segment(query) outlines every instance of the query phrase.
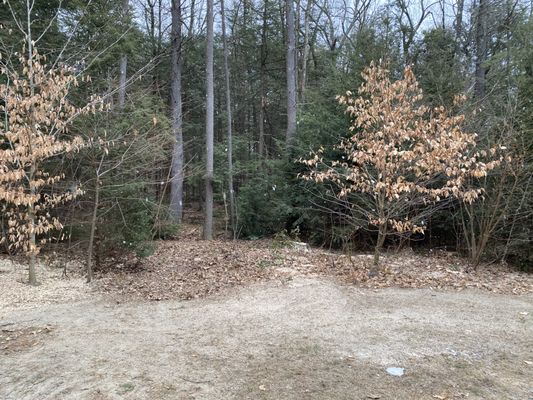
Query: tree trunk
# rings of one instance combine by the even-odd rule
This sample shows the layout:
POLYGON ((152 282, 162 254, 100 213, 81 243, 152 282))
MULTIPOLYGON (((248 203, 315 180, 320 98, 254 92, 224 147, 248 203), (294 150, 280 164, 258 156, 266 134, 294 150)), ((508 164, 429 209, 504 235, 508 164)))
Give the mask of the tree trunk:
POLYGON ((118 106, 121 111, 124 107, 125 103, 126 89, 127 65, 127 55, 122 55, 120 61, 119 81, 118 100, 118 106))
POLYGON ((188 31, 188 38, 190 39, 193 37, 194 33, 195 13, 196 12, 195 8, 195 0, 191 0, 190 7, 190 15, 188 31))
POLYGON ((184 159, 183 140, 182 117, 182 99, 181 95, 182 87, 181 79, 182 71, 182 17, 181 4, 180 0, 172 0, 171 59, 171 123, 172 131, 175 141, 173 150, 170 200, 170 209, 177 223, 182 222, 183 206, 184 159))
MULTIPOLYGON (((120 59, 119 70, 119 80, 118 101, 118 105, 120 110, 124 109, 126 92, 126 87, 127 69, 128 59, 126 54, 122 54, 120 59)), ((123 18, 125 25, 128 19, 129 0, 123 0, 123 18)))
POLYGON ((29 284, 34 286, 37 285, 36 270, 36 244, 35 223, 35 219, 34 206, 35 205, 31 204, 28 209, 28 215, 31 229, 30 236, 29 250, 30 250, 29 270, 29 274, 28 276, 29 280, 29 284))
POLYGON ((305 102, 305 93, 307 77, 307 63, 309 55, 309 21, 312 4, 312 0, 307 0, 306 8, 305 12, 304 21, 304 39, 303 43, 302 66, 302 70, 300 80, 300 102, 303 103, 305 102))
POLYGON ((287 120, 286 143, 287 150, 291 146, 296 134, 297 125, 296 116, 297 109, 296 94, 296 44, 295 21, 293 0, 286 0, 286 15, 287 37, 286 71, 287 77, 287 120))
POLYGON ((380 267, 379 263, 380 255, 382 249, 385 241, 387 228, 385 224, 379 226, 377 242, 374 250, 373 265, 372 269, 370 271, 370 276, 375 276, 379 273, 380 267))
POLYGON ((93 210, 91 221, 91 227, 89 241, 87 259, 87 283, 91 282, 93 278, 93 270, 92 259, 96 227, 97 217, 97 213, 99 205, 100 187, 99 176, 97 172, 95 187, 95 194, 93 210))
POLYGON ((475 67, 475 78, 474 93, 477 99, 481 99, 485 96, 486 72, 486 68, 484 65, 487 55, 487 24, 486 20, 487 16, 487 7, 486 0, 480 0, 477 9, 475 33, 476 54, 475 67))
POLYGON ((461 42, 463 23, 464 0, 457 0, 457 12, 456 17, 454 22, 455 38, 455 57, 459 57, 461 49, 461 42))
POLYGON ((265 112, 267 103, 265 83, 267 51, 267 32, 268 24, 267 20, 268 6, 268 0, 264 0, 263 19, 261 34, 260 61, 260 102, 258 127, 259 131, 258 148, 259 157, 261 158, 265 153, 265 136, 264 132, 265 112))
MULTIPOLYGON (((29 285, 37 285, 36 273, 35 269, 36 265, 36 256, 37 250, 36 243, 35 200, 32 200, 28 207, 28 215, 30 227, 29 250, 30 259, 29 266, 29 285)), ((31 12, 34 5, 28 0, 26 1, 27 21, 27 35, 26 40, 28 48, 29 73, 29 82, 32 97, 35 93, 35 84, 33 80, 33 44, 31 26, 31 12)), ((36 161, 33 159, 30 169, 29 175, 30 189, 32 197, 36 194, 36 189, 32 184, 37 168, 36 161)), ((31 154, 31 143, 29 143, 30 152, 31 154)))
POLYGON ((213 172, 214 162, 214 82, 213 59, 214 34, 213 29, 214 22, 213 11, 213 0, 207 0, 207 13, 206 17, 207 23, 206 69, 207 92, 206 95, 206 163, 205 186, 205 217, 203 237, 207 240, 213 240, 213 186, 214 170, 213 172))
POLYGON ((234 191, 233 180, 233 156, 232 133, 232 110, 231 103, 230 80, 230 73, 228 61, 229 56, 227 43, 225 17, 224 0, 220 0, 221 14, 221 22, 223 45, 225 79, 226 99, 227 121, 227 145, 228 167, 228 185, 229 195, 230 217, 230 223, 234 240, 236 237, 237 230, 236 227, 236 215, 234 191))

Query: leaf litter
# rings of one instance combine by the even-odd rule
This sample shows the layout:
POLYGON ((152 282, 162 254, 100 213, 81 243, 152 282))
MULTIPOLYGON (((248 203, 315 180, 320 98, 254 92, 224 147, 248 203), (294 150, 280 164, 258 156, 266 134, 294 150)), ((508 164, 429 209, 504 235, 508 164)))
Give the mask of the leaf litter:
POLYGON ((514 294, 533 293, 533 275, 517 271, 504 264, 484 265, 473 271, 464 259, 447 252, 434 252, 430 255, 422 255, 407 251, 386 254, 381 258, 382 272, 377 276, 369 279, 369 271, 372 265, 372 256, 364 254, 350 255, 318 249, 305 249, 285 243, 281 246, 274 241, 268 239, 252 241, 217 239, 209 242, 198 239, 198 229, 190 226, 185 228, 178 241, 158 241, 155 253, 144 259, 135 259, 135 274, 125 264, 101 274, 97 282, 97 288, 107 293, 148 300, 190 299, 208 296, 232 287, 242 286, 264 281, 275 280, 286 283, 296 276, 319 276, 333 279, 340 283, 375 289, 390 287, 448 290, 478 289, 497 293, 514 294))

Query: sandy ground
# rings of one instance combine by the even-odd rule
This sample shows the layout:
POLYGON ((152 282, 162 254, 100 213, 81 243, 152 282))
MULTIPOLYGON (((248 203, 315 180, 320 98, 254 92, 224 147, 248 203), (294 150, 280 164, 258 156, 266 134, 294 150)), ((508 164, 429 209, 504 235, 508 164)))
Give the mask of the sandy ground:
POLYGON ((364 289, 339 285, 329 280, 309 277, 296 277, 287 283, 273 281, 233 290, 213 297, 188 301, 136 302, 119 303, 94 295, 92 299, 19 310, 9 309, 0 310, 0 330, 30 332, 28 345, 0 354, 0 399, 386 399, 533 399, 533 295, 500 295, 475 290, 438 292, 427 289, 364 289), (390 377, 384 370, 391 366, 405 367, 405 376, 390 377))

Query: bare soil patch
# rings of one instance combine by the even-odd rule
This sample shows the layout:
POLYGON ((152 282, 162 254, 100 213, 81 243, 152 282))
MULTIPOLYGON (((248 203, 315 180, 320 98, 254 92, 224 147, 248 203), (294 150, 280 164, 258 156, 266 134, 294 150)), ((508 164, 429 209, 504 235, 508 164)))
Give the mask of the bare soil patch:
POLYGON ((271 241, 199 241, 194 227, 176 241, 160 242, 154 255, 145 259, 124 258, 90 285, 85 284, 78 264, 69 266, 69 278, 62 277, 62 268, 39 266, 40 287, 25 285, 25 264, 0 263, 0 398, 8 400, 41 399, 325 399, 533 399, 533 277, 501 265, 485 266, 474 272, 460 258, 444 253, 427 257, 411 253, 389 254, 383 258, 384 273, 368 280, 369 255, 347 255, 271 241), (389 376, 385 368, 393 366, 405 368, 404 377, 389 376))
POLYGON ((52 305, 8 313, 4 319, 18 329, 35 326, 54 325, 54 337, 43 344, 0 356, 0 398, 8 400, 41 399, 383 399, 527 399, 533 397, 533 328, 532 323, 533 299, 531 295, 503 295, 476 290, 452 291, 388 288, 376 290, 337 285, 333 280, 295 276, 288 282, 271 281, 203 299, 116 303, 105 300, 52 305), (391 377, 385 370, 391 366, 405 367, 405 376, 391 377))

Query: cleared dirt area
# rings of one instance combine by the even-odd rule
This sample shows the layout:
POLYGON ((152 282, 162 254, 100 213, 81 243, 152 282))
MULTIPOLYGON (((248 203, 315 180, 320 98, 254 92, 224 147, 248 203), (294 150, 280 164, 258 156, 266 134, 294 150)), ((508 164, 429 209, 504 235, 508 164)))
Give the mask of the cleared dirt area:
POLYGON ((182 300, 117 302, 95 295, 89 300, 59 304, 50 304, 31 309, 0 309, 0 330, 30 332, 46 327, 44 335, 37 333, 36 344, 0 354, 0 399, 393 399, 529 399, 533 397, 533 297, 529 295, 505 295, 476 290, 450 291, 390 288, 376 290, 340 285, 326 278, 296 276, 291 280, 275 280, 225 292, 215 296, 187 301, 182 300), (385 370, 389 366, 405 367, 405 375, 398 377, 388 375, 385 370))

